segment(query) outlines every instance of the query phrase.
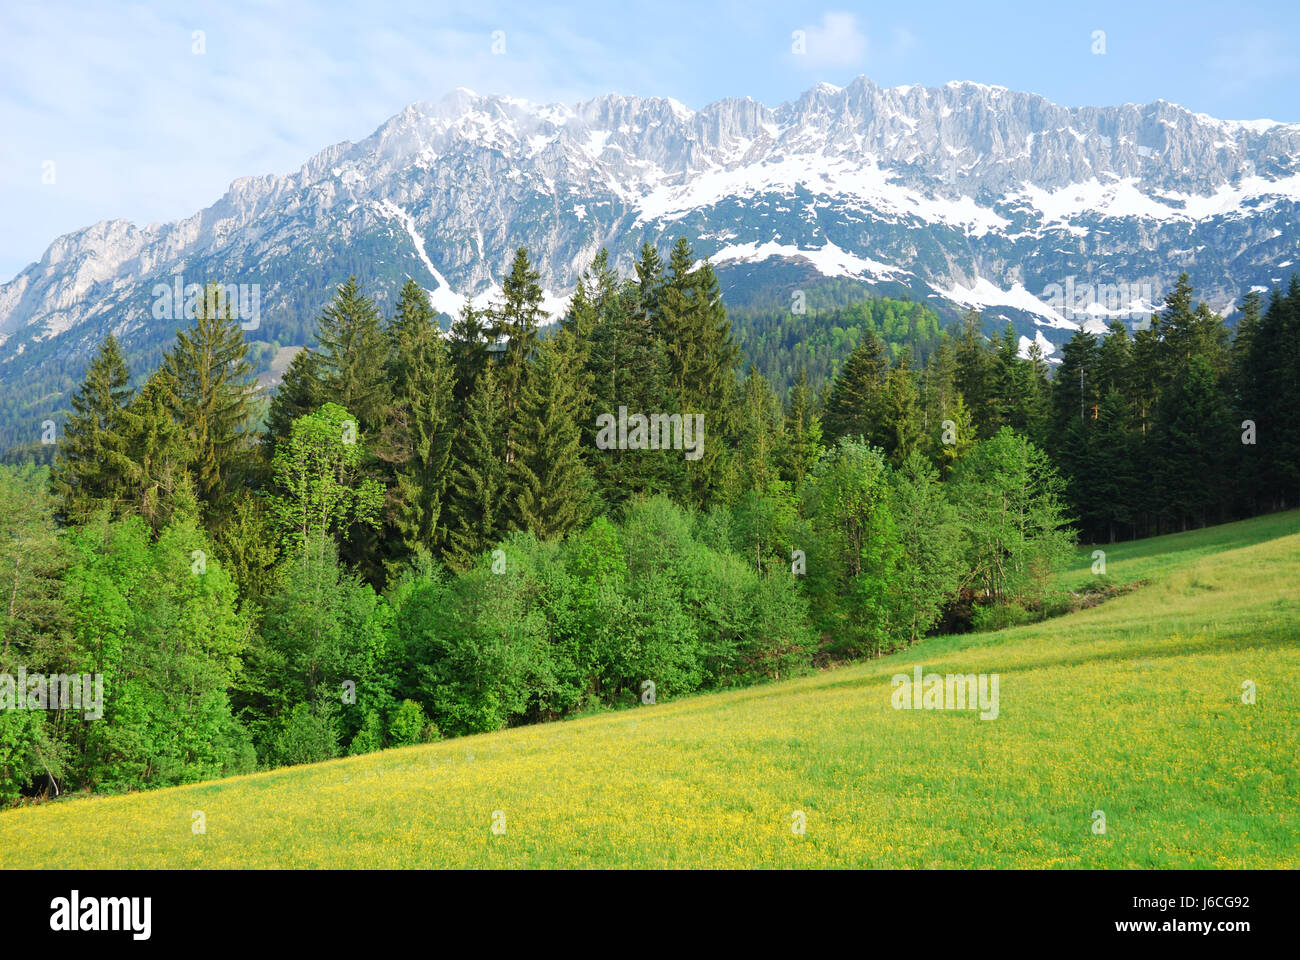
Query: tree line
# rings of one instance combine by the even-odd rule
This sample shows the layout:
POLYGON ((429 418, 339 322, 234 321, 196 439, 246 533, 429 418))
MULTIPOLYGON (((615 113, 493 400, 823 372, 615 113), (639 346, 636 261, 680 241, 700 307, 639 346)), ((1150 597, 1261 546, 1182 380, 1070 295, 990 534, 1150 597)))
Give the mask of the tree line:
MULTIPOLYGON (((105 340, 77 390, 53 465, 0 469, 0 585, 8 596, 0 672, 103 674, 104 718, 90 721, 72 710, 0 711, 0 799, 56 790, 118 790, 177 783, 498 728, 799 673, 827 660, 879 656, 941 629, 994 625, 1050 611, 1052 573, 1071 556, 1070 505, 1083 478, 1052 446, 1072 436, 1074 399, 1034 349, 1021 359, 1013 332, 987 343, 973 314, 919 365, 903 350, 896 359, 869 328, 828 385, 800 373, 782 397, 753 366, 744 372, 715 275, 682 238, 666 255, 645 244, 629 277, 617 276, 603 251, 580 281, 561 323, 543 332, 542 290, 525 250, 517 251, 495 303, 481 311, 468 302, 444 336, 422 288, 408 280, 387 318, 354 280, 343 284, 318 315, 315 344, 297 353, 268 405, 255 387, 241 330, 218 297, 208 300, 138 387, 113 339, 105 340), (702 456, 598 443, 598 417, 619 412, 704 417, 702 456)), ((1171 438, 1172 396, 1194 365, 1162 314, 1156 339, 1168 359, 1151 430, 1171 438)), ((1088 390, 1098 360, 1076 360, 1082 335, 1066 351, 1088 390)), ((1090 437, 1100 421, 1085 398, 1079 436, 1090 437)), ((1270 336, 1278 321, 1261 311, 1252 337, 1270 336)), ((1214 390, 1237 385, 1230 362, 1214 390)))

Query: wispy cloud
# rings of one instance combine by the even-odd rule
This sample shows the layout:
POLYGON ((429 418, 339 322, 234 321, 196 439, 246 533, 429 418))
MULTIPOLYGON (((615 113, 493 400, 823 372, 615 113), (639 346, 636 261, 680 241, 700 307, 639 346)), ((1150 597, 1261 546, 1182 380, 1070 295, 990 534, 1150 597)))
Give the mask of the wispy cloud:
POLYGON ((857 15, 847 12, 826 12, 818 23, 802 27, 792 43, 792 56, 795 63, 809 69, 820 70, 828 68, 856 68, 865 64, 868 48, 868 38, 859 25, 857 15))

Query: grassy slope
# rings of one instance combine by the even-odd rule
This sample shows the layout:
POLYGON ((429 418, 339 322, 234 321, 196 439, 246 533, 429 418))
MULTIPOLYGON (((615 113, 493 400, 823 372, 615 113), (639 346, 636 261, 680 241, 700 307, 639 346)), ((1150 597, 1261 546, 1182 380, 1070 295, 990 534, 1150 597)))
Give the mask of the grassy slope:
MULTIPOLYGON (((0 865, 53 867, 832 866, 907 867, 1296 867, 1300 803, 1294 735, 1300 715, 1300 513, 1292 513, 1106 549, 1109 575, 1117 581, 1152 580, 1145 588, 1067 617, 996 633, 932 639, 900 655, 794 681, 241 778, 114 798, 83 799, 0 813, 0 865), (974 712, 893 710, 889 677, 918 663, 928 671, 1000 673, 1000 717, 984 722, 974 712), (1241 704, 1241 683, 1257 684, 1258 703, 1241 704), (1092 811, 1105 811, 1107 832, 1092 834, 1092 811), (806 813, 806 835, 790 830, 795 809, 806 813), (206 834, 190 830, 195 810, 206 814, 206 834), (494 810, 505 814, 505 834, 490 832, 494 810)), ((1066 583, 1088 580, 1091 548, 1086 548, 1066 583)))

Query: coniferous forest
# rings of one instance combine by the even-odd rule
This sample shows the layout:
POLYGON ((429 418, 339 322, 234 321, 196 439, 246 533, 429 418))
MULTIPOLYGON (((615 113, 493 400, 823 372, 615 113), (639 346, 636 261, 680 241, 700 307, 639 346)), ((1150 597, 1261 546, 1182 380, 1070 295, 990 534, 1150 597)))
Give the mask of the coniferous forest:
POLYGON ((633 276, 619 276, 597 255, 558 326, 543 326, 542 291, 526 251, 520 248, 490 309, 467 305, 445 333, 419 284, 387 292, 391 317, 353 280, 320 307, 312 347, 297 352, 269 404, 255 385, 247 343, 216 293, 151 370, 131 369, 112 337, 103 342, 76 392, 52 462, 0 467, 0 588, 5 595, 0 671, 103 674, 103 722, 87 724, 75 708, 0 711, 0 799, 169 785, 473 733, 777 678, 900 649, 925 636, 1035 620, 1092 600, 1051 587, 1075 543, 1111 543, 1297 506, 1300 494, 1300 286, 1245 296, 1232 332, 1182 278, 1147 324, 1073 336, 1053 370, 1035 346, 1022 358, 1013 329, 988 338, 977 312, 947 332, 920 304, 879 300, 842 309, 830 333, 806 333, 805 317, 772 315, 735 335, 712 268, 681 238, 667 253, 643 246, 633 276))

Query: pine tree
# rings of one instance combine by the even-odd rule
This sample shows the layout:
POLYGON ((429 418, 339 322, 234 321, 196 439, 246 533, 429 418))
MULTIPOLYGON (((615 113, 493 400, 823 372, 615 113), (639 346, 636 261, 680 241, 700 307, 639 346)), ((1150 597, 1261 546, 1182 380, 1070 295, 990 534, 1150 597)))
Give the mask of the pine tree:
POLYGON ((1228 425, 1225 400, 1217 386, 1210 358, 1194 353, 1162 399, 1158 429, 1159 466, 1157 471, 1164 514, 1185 529, 1191 519, 1204 526, 1218 510, 1223 496, 1222 462, 1233 438, 1228 425))
POLYGON ((816 398, 808 383, 806 367, 801 367, 790 390, 785 415, 785 429, 788 445, 781 473, 782 478, 797 488, 811 471, 823 448, 821 418, 816 411, 816 398))
POLYGON ((125 487, 129 506, 147 522, 155 537, 173 521, 190 520, 197 521, 199 512, 196 490, 188 468, 194 457, 181 427, 172 419, 167 402, 175 391, 167 374, 160 371, 153 376, 133 398, 124 412, 129 467, 125 487))
POLYGON ((126 433, 125 407, 131 399, 130 374, 115 338, 111 335, 105 339, 87 369, 81 386, 71 399, 72 411, 65 424, 56 459, 50 474, 50 491, 58 501, 57 516, 64 523, 83 523, 102 507, 115 512, 122 509, 131 468, 126 433))
POLYGON ((444 556, 449 564, 460 569, 468 568, 484 551, 492 548, 507 532, 508 478, 503 446, 505 415, 504 402, 497 371, 489 366, 478 377, 453 448, 445 510, 447 514, 444 556))
POLYGON ((631 413, 681 413, 678 401, 671 389, 671 373, 664 344, 656 338, 649 317, 641 308, 638 286, 628 282, 619 291, 609 283, 593 283, 597 300, 593 301, 597 319, 586 355, 585 384, 590 391, 590 402, 580 422, 583 434, 582 444, 601 498, 609 508, 636 494, 665 493, 680 499, 686 496, 686 475, 682 454, 677 451, 639 451, 598 448, 596 417, 604 413, 617 417, 621 406, 631 413))
POLYGON ((488 362, 487 326, 484 315, 473 307, 472 303, 468 297, 459 316, 451 325, 447 340, 447 344, 454 382, 453 397, 458 418, 464 415, 479 375, 485 368, 488 362))
POLYGON ((962 394, 980 438, 993 435, 997 418, 993 395, 993 357, 983 333, 981 313, 970 309, 963 317, 960 338, 956 341, 954 355, 956 388, 962 394))
POLYGON ((455 428, 451 363, 426 292, 410 278, 400 293, 389 332, 390 342, 387 376, 394 401, 376 454, 386 462, 389 494, 385 509, 388 532, 385 552, 400 560, 412 557, 421 549, 432 552, 441 535, 440 521, 447 467, 455 428))
POLYGON ((382 425, 385 413, 392 401, 386 376, 388 345, 379 312, 371 298, 365 295, 354 276, 338 287, 335 298, 323 309, 318 321, 317 338, 318 369, 322 387, 322 398, 340 404, 357 418, 359 432, 373 436, 382 425))
POLYGON ((592 484, 581 451, 581 432, 577 419, 579 396, 577 381, 580 360, 566 349, 566 338, 549 340, 539 351, 535 369, 527 381, 521 398, 517 456, 510 466, 511 478, 510 489, 514 506, 514 524, 544 540, 562 537, 588 519, 592 484))
POLYGON ((263 455, 268 463, 273 458, 275 445, 289 437, 293 421, 299 417, 314 412, 324 401, 321 380, 319 355, 309 348, 301 348, 293 356, 271 401, 262 442, 263 455))
POLYGON ((899 469, 921 445, 923 440, 923 423, 915 379, 905 354, 887 375, 882 402, 882 421, 881 440, 884 451, 891 464, 899 469))
POLYGON ((870 443, 878 440, 877 429, 881 415, 880 405, 889 368, 884 346, 874 332, 869 329, 864 332, 862 341, 845 362, 831 389, 823 417, 826 442, 830 445, 844 437, 852 438, 859 437, 870 443))
POLYGON ((162 367, 168 392, 168 409, 178 425, 193 458, 191 467, 197 496, 208 521, 214 529, 231 512, 231 501, 249 468, 253 438, 249 431, 254 418, 257 389, 240 325, 216 284, 209 284, 188 331, 178 331, 176 344, 164 355, 162 367))

